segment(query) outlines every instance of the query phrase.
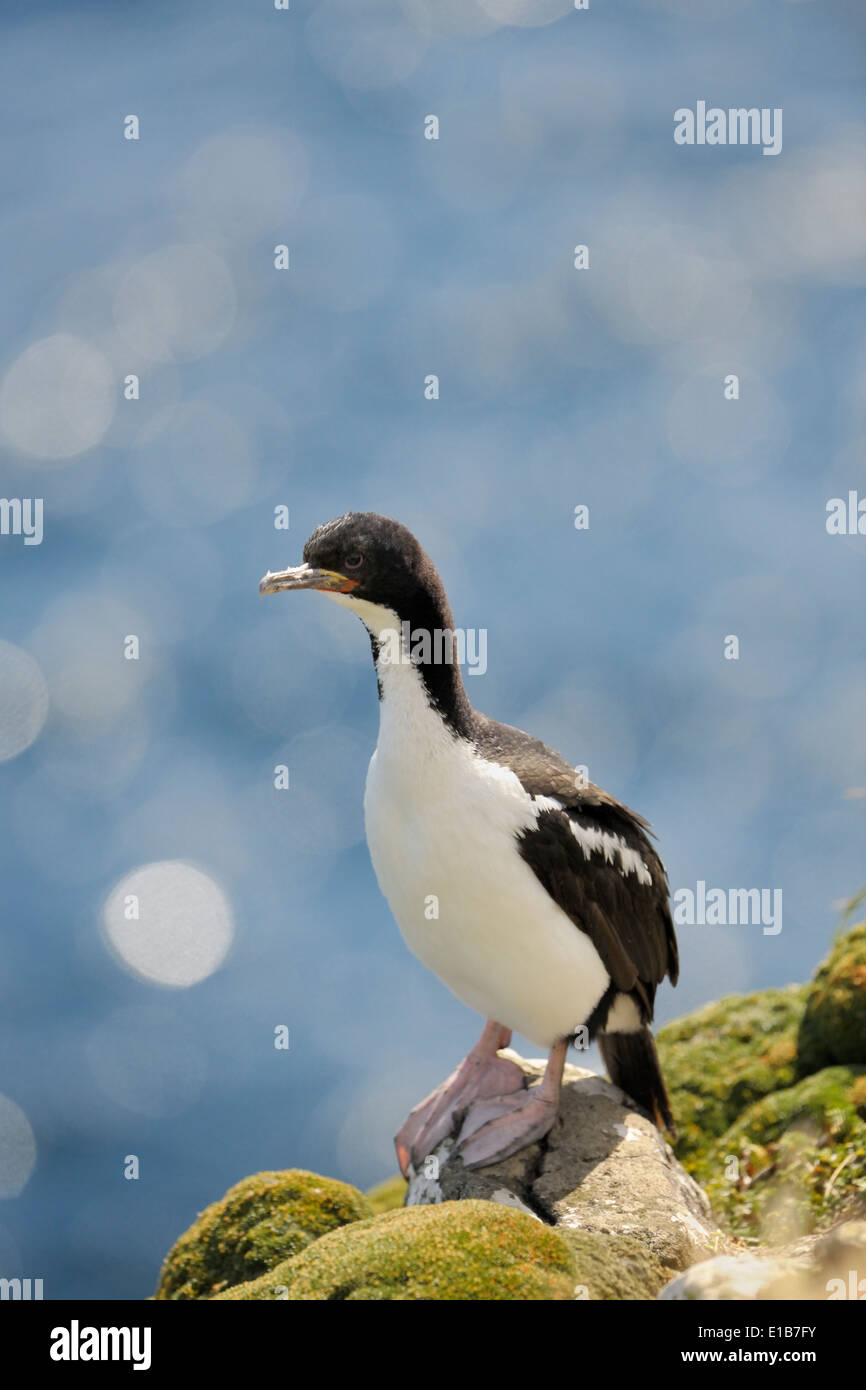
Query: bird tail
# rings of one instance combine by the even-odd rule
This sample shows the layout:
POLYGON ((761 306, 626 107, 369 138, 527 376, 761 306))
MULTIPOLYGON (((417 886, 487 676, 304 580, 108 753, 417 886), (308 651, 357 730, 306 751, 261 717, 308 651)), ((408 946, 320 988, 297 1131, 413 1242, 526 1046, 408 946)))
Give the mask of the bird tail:
POLYGON ((612 1081, 652 1116, 658 1128, 666 1131, 675 1139, 677 1134, 653 1036, 648 1028, 644 1027, 636 1031, 601 1033, 598 1038, 599 1049, 612 1081))

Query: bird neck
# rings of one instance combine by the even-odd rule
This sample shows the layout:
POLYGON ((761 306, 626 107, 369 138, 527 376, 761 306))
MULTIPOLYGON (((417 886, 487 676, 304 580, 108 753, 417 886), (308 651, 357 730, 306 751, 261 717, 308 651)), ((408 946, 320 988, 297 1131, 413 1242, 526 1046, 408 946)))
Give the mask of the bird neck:
POLYGON ((388 607, 338 594, 328 595, 360 617, 369 632, 377 679, 381 708, 381 722, 417 723, 422 709, 432 710, 439 719, 435 720, 452 735, 470 736, 474 715, 462 678, 458 657, 458 641, 452 614, 443 590, 423 588, 415 592, 404 609, 408 616, 402 617, 388 607))
POLYGON ((469 736, 472 722, 472 708, 465 689, 458 660, 457 639, 452 625, 431 627, 415 626, 407 619, 370 635, 380 699, 382 726, 395 720, 405 725, 407 721, 414 722, 420 710, 419 699, 451 735, 469 736))

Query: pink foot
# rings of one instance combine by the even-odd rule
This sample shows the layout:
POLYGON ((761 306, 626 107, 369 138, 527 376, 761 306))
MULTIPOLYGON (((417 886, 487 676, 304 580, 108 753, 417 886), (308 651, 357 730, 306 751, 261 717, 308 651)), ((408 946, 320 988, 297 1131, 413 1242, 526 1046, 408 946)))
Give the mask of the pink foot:
POLYGON ((558 1113, 561 1081, 567 1052, 567 1040, 562 1040, 552 1046, 543 1080, 519 1094, 502 1094, 496 1097, 479 1099, 468 1110, 459 1134, 455 1151, 466 1168, 482 1167, 506 1158, 542 1138, 550 1131, 558 1113))
POLYGON ((410 1164, 417 1171, 426 1156, 454 1131, 470 1106, 486 1098, 506 1096, 524 1089, 526 1081, 523 1071, 517 1064, 497 1055, 497 1049, 510 1042, 510 1032, 496 1023, 488 1023, 479 1042, 451 1075, 411 1112, 395 1138, 398 1159, 404 1176, 408 1176, 410 1164))
POLYGON ((481 1167, 504 1159, 542 1138, 549 1132, 556 1118, 558 1107, 557 1100, 539 1097, 541 1086, 536 1085, 520 1094, 504 1095, 490 1099, 482 1099, 472 1104, 466 1115, 458 1137, 456 1152, 466 1168, 481 1167))

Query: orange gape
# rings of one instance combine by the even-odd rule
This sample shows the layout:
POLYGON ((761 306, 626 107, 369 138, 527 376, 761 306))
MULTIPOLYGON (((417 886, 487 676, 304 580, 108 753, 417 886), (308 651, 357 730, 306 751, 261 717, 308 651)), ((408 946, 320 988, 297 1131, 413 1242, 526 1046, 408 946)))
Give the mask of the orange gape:
POLYGON ((359 580, 346 579, 343 585, 336 589, 331 589, 331 590, 320 588, 316 591, 325 592, 330 592, 349 593, 358 586, 359 580))

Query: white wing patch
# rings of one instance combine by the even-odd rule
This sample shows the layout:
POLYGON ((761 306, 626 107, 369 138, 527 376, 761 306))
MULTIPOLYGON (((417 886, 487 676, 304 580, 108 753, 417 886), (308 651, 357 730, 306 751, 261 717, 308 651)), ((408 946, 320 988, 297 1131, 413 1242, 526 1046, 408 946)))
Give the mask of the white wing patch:
MULTIPOLYGON (((594 854, 601 854, 605 861, 615 866, 623 876, 634 873, 641 884, 650 887, 653 882, 651 873, 639 852, 627 845, 622 837, 595 826, 580 826, 568 818, 570 829, 581 847, 587 860, 594 854)), ((564 805, 555 798, 537 797, 536 802, 540 809, 554 809, 565 810, 564 805)))

